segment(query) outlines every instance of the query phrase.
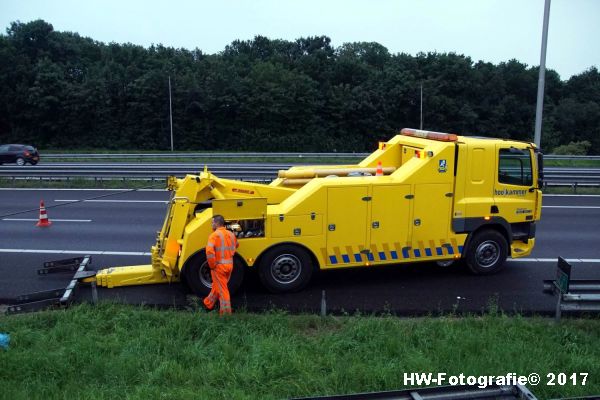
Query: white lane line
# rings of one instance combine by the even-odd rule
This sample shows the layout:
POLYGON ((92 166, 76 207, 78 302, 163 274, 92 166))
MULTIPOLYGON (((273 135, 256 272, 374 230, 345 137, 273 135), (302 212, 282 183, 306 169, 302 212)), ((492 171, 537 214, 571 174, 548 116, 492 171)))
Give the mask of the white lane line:
MULTIPOLYGON (((139 256, 150 256, 151 252, 135 252, 113 251, 78 250, 64 250, 42 249, 4 249, 0 248, 0 253, 26 253, 49 254, 80 254, 103 255, 116 255, 139 256)), ((551 262, 556 262, 558 258, 520 258, 516 259, 509 259, 507 262, 551 262)), ((600 263, 600 259, 590 259, 568 258, 565 260, 570 263, 600 263)))
MULTIPOLYGON (((514 259, 508 259, 507 262, 557 262, 557 258, 516 258, 514 259)), ((600 263, 600 259, 589 259, 569 258, 565 258, 566 261, 572 263, 600 263)))
POLYGON ((66 199, 57 199, 53 201, 56 202, 79 202, 102 203, 158 203, 167 204, 168 202, 169 201, 155 200, 88 200, 66 199))
POLYGON ((600 197, 600 195, 590 195, 566 194, 543 194, 543 197, 600 197))
MULTIPOLYGON (((53 218, 49 221, 54 222, 92 222, 92 220, 88 219, 84 220, 76 219, 55 219, 53 218)), ((1 220, 6 221, 29 221, 27 222, 35 221, 39 221, 39 219, 35 218, 34 219, 16 218, 4 218, 1 220)))
POLYGON ((542 206, 542 208, 548 208, 567 209, 600 209, 600 206, 542 206))
POLYGON ((149 256, 152 254, 149 252, 134 252, 112 251, 103 251, 81 250, 63 250, 41 249, 0 249, 0 253, 24 253, 47 254, 79 254, 102 255, 115 255, 138 256, 149 256))

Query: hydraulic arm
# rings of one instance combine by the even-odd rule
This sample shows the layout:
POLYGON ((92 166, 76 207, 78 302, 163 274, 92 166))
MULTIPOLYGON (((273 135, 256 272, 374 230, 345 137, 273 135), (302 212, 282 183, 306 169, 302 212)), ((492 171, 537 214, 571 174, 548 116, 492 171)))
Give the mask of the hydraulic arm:
POLYGON ((167 180, 167 190, 172 192, 163 226, 157 237, 155 245, 151 247, 151 264, 107 268, 97 272, 96 281, 99 286, 110 287, 176 282, 180 280, 181 268, 185 262, 181 257, 181 249, 184 243, 185 230, 191 220, 195 218, 197 212, 210 206, 210 202, 214 199, 234 199, 265 198, 269 204, 277 204, 295 192, 295 189, 267 185, 263 184, 218 178, 206 169, 200 175, 188 175, 181 179, 171 176, 167 180))

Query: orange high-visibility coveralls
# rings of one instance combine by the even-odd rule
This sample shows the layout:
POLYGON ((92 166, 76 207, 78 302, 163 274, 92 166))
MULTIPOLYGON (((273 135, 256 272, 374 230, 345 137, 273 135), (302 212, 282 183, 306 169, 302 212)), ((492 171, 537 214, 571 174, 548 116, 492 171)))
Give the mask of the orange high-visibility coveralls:
POLYGON ((212 288, 210 293, 203 301, 205 306, 209 309, 213 309, 217 300, 220 302, 219 314, 232 314, 230 295, 227 285, 232 272, 234 263, 233 257, 239 244, 235 235, 224 227, 219 227, 209 236, 206 248, 206 253, 208 264, 211 270, 212 284, 212 288))

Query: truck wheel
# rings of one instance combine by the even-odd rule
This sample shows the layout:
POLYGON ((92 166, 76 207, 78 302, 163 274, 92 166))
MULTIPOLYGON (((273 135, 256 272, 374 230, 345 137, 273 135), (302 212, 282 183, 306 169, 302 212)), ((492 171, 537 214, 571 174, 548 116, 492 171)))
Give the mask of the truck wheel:
POLYGON ((262 283, 268 290, 274 293, 280 293, 298 291, 305 287, 310 281, 314 267, 310 256, 306 250, 294 245, 281 245, 267 251, 262 257, 259 267, 259 276, 262 283))
POLYGON ((508 252, 508 245, 504 236, 496 230, 485 230, 475 234, 469 245, 466 256, 466 263, 470 270, 475 274, 485 275, 494 273, 500 270, 504 265, 508 252))
MULTIPOLYGON (((185 281, 194 294, 200 297, 204 297, 208 295, 212 288, 212 280, 205 252, 201 251, 193 255, 186 261, 184 269, 185 281)), ((235 294, 242 284, 244 279, 245 265, 238 255, 234 255, 234 267, 228 284, 228 288, 231 295, 235 294)))

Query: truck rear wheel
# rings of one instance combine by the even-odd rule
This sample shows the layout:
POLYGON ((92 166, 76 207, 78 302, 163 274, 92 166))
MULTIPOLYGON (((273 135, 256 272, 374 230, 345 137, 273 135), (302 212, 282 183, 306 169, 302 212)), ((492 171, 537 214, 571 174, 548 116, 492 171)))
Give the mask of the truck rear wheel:
POLYGON ((497 272, 503 267, 507 257, 508 251, 508 245, 506 239, 500 232, 493 230, 485 230, 475 234, 469 245, 466 256, 466 264, 473 273, 483 275, 491 274, 497 272))
POLYGON ((274 293, 280 293, 298 291, 305 287, 310 281, 314 267, 309 253, 301 247, 293 245, 281 245, 269 250, 261 257, 261 261, 259 267, 259 276, 262 283, 268 290, 274 293))
MULTIPOLYGON (((185 265, 184 271, 185 277, 185 281, 194 294, 200 297, 204 297, 208 295, 212 288, 212 280, 205 252, 203 249, 189 258, 185 265)), ((241 287, 244 278, 245 266, 238 255, 234 255, 234 267, 228 284, 228 288, 232 296, 241 287)))

